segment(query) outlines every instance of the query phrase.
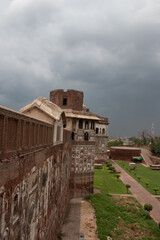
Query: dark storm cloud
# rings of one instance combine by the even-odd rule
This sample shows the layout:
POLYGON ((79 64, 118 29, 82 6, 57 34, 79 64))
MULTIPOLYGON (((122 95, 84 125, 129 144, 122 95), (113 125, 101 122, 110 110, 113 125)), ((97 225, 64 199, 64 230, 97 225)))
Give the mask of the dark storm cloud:
POLYGON ((160 16, 160 5, 159 0, 135 0, 131 1, 125 0, 120 1, 116 0, 111 1, 107 0, 98 2, 95 0, 83 0, 79 1, 71 0, 66 1, 62 0, 57 1, 49 0, 44 1, 40 0, 2 0, 0 12, 1 16, 0 27, 0 50, 1 54, 0 61, 0 104, 17 110, 31 101, 40 96, 49 96, 49 91, 57 88, 72 89, 78 89, 84 91, 85 97, 85 103, 89 106, 91 110, 103 116, 108 116, 110 121, 110 135, 128 136, 135 135, 140 131, 144 129, 149 129, 154 121, 157 134, 160 134, 159 94, 160 84, 159 75, 160 77, 160 16))

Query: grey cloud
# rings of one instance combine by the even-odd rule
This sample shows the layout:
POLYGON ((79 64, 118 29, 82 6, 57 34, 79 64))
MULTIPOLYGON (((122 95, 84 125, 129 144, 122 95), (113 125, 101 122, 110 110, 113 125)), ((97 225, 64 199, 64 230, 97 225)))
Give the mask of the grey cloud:
POLYGON ((159 18, 160 6, 159 1, 143 0, 134 0, 130 2, 126 0, 101 1, 101 2, 87 0, 77 1, 73 0, 63 1, 22 0, 7 1, 2 1, 1 13, 0 30, 1 37, 0 42, 0 50, 1 54, 0 63, 0 104, 17 110, 18 109, 39 96, 44 96, 49 97, 49 91, 58 88, 71 89, 69 88, 78 89, 84 91, 85 97, 85 103, 89 106, 91 110, 101 115, 110 117, 110 135, 136 135, 138 131, 150 128, 152 121, 157 129, 157 134, 160 134, 159 128, 160 122, 159 106, 160 72, 160 45, 159 41, 160 37, 159 27, 160 23, 159 18))

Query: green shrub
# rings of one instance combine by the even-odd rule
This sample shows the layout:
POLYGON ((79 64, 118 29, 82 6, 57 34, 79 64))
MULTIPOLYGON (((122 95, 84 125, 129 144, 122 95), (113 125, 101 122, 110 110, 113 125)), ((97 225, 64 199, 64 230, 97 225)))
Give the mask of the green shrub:
POLYGON ((128 184, 124 185, 126 186, 127 192, 128 193, 130 192, 128 191, 131 186, 128 184))
POLYGON ((155 192, 156 195, 159 190, 159 188, 154 188, 153 189, 155 192))
POLYGON ((144 209, 148 211, 149 213, 153 208, 153 206, 151 204, 147 203, 144 205, 144 209))
POLYGON ((146 187, 148 188, 149 182, 145 182, 146 187))
POLYGON ((139 182, 141 179, 140 175, 138 178, 139 182))
POLYGON ((106 163, 106 165, 108 168, 113 165, 110 163, 106 163))
POLYGON ((117 180, 120 178, 120 174, 116 174, 117 180))

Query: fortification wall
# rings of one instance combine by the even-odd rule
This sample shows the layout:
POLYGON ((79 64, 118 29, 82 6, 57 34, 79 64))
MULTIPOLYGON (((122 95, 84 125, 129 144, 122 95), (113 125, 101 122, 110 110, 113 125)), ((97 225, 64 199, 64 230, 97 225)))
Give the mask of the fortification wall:
POLYGON ((111 147, 110 150, 110 157, 115 160, 131 161, 132 159, 132 157, 140 157, 141 155, 140 156, 141 152, 141 149, 129 147, 111 147))
POLYGON ((8 110, 4 108, 0 108, 0 193, 0 239, 11 240, 17 239, 24 240, 55 240, 60 229, 67 209, 70 196, 70 180, 71 158, 71 149, 70 132, 65 131, 64 136, 64 143, 59 145, 53 146, 53 126, 45 123, 25 116, 16 112, 8 110))

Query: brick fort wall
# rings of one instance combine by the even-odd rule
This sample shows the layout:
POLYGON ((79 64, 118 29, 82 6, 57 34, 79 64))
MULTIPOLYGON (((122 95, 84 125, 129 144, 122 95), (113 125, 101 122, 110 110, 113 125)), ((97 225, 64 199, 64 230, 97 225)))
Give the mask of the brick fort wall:
POLYGON ((65 135, 64 143, 54 146, 53 143, 53 126, 45 123, 25 116, 16 112, 8 110, 4 108, 0 108, 0 193, 0 239, 15 240, 13 239, 26 240, 52 240, 56 239, 61 227, 68 205, 70 197, 71 153, 71 141, 69 141, 70 132, 65 131, 64 137, 65 135))

